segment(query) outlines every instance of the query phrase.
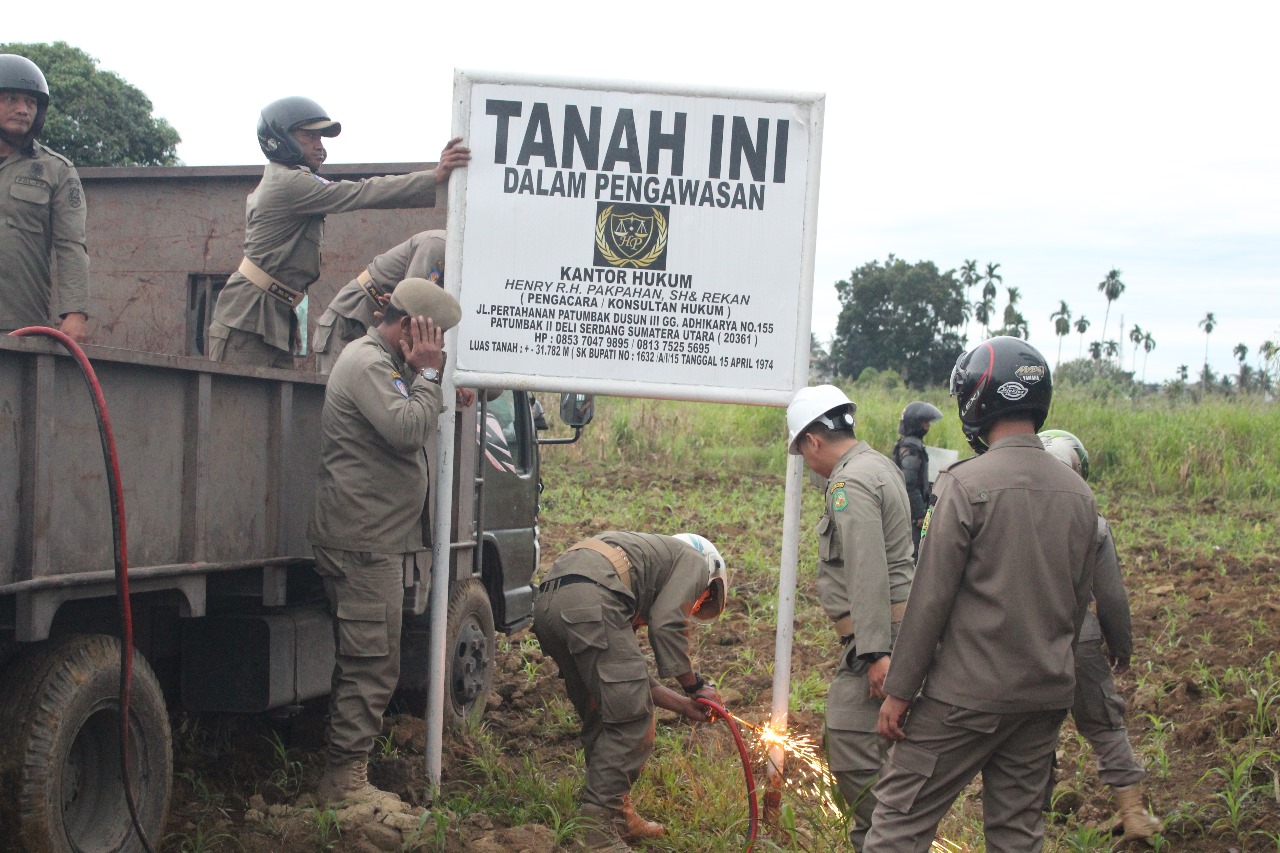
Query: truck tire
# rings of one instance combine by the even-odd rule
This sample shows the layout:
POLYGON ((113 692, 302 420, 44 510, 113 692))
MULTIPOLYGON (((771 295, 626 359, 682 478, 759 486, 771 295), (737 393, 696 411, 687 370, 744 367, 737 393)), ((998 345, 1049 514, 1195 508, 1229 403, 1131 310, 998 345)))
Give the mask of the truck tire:
MULTIPOLYGON (((451 594, 447 610, 448 615, 445 641, 446 676, 443 720, 446 728, 456 729, 478 720, 482 715, 494 677, 496 642, 493 616, 487 592, 479 580, 471 579, 458 585, 451 594)), ((405 624, 402 639, 400 682, 393 701, 397 709, 419 716, 425 716, 429 679, 428 670, 430 625, 425 615, 405 624)))
MULTIPOLYGON (((119 770, 119 640, 103 635, 72 635, 24 648, 4 673, 0 705, 0 850, 28 853, 133 853, 144 849, 132 825, 126 804, 119 770)), ((140 819, 152 846, 159 849, 170 800, 172 763, 169 722, 163 695, 152 670, 140 655, 135 654, 130 707, 130 772, 140 819)))
POLYGON ((481 582, 473 578, 459 585, 450 596, 446 637, 446 672, 444 722, 446 728, 462 728, 479 721, 485 709, 494 678, 496 650, 495 626, 489 597, 481 582))

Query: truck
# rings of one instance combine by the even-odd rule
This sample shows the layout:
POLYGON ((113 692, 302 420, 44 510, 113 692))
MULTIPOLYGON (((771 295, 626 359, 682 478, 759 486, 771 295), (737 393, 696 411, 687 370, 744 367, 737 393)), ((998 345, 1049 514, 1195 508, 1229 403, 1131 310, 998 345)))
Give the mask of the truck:
MULTIPOLYGON (((197 712, 285 712, 328 693, 335 650, 331 618, 305 535, 318 467, 325 377, 311 372, 238 367, 187 356, 86 345, 110 412, 123 486, 135 655, 128 727, 132 788, 142 829, 157 846, 166 820, 173 768, 168 709, 176 705, 197 712)), ((106 467, 95 414, 75 360, 48 339, 0 336, 0 727, 0 850, 112 853, 142 849, 126 805, 119 767, 121 625, 114 583, 114 552, 106 467)), ((457 411, 445 655, 445 720, 456 725, 482 714, 493 678, 496 632, 516 633, 530 623, 538 558, 539 441, 529 392, 482 392, 474 405, 457 411)), ((421 551, 406 571, 400 697, 420 706, 426 693, 430 550, 421 551)), ((581 428, 590 417, 590 400, 574 394, 563 411, 581 428)))

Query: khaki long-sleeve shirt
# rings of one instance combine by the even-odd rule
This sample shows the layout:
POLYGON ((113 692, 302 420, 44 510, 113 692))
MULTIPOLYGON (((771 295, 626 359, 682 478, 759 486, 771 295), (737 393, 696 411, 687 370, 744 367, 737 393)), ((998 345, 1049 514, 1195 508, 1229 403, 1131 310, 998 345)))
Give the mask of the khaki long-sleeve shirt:
POLYGON ((1087 610, 1080 632, 1079 642, 1101 640, 1105 638, 1110 654, 1116 657, 1129 658, 1133 651, 1131 612, 1126 588, 1120 571, 1115 544, 1109 527, 1103 517, 1098 518, 1099 541, 1098 554, 1093 587, 1094 609, 1087 610))
POLYGON ((312 544, 345 550, 384 553, 406 553, 424 548, 422 517, 428 489, 428 463, 423 445, 443 409, 440 386, 425 380, 405 364, 400 353, 391 351, 375 329, 342 352, 328 381, 321 417, 321 462, 308 538, 312 544))
POLYGON ((52 261, 57 260, 57 310, 60 315, 75 312, 89 314, 89 262, 86 245, 86 208, 81 182, 72 162, 35 141, 30 152, 14 152, 0 162, 0 330, 6 331, 30 325, 48 325, 51 321, 53 288, 52 261))
MULTIPOLYGON (((244 255, 268 274, 295 291, 305 291, 320 275, 324 215, 362 209, 386 209, 428 207, 435 205, 435 172, 423 172, 370 178, 358 181, 330 181, 301 166, 291 167, 272 162, 266 165, 262 181, 247 198, 244 255)), ((231 275, 217 302, 212 321, 261 336, 271 346, 290 353, 290 332, 295 319, 292 307, 276 299, 236 272, 231 275)))
POLYGON ((827 481, 824 514, 817 527, 819 538, 819 567, 817 583, 820 605, 837 626, 837 634, 854 634, 857 655, 892 652, 890 604, 908 600, 914 570, 909 501, 900 471, 892 462, 863 441, 859 441, 840 458, 827 481))
POLYGON ((689 650, 689 609, 710 583, 710 573, 705 558, 688 544, 673 537, 656 534, 610 531, 594 537, 624 550, 631 564, 631 590, 627 589, 607 560, 593 551, 577 550, 568 552, 556 560, 544 579, 548 581, 566 575, 581 575, 634 602, 634 617, 645 622, 660 678, 671 678, 693 671, 689 650))
MULTIPOLYGON (((421 278, 435 281, 442 287, 446 243, 444 230, 418 232, 405 241, 375 257, 366 268, 374 285, 383 293, 391 293, 399 282, 407 278, 421 278)), ((366 293, 357 280, 353 279, 341 288, 318 321, 320 326, 332 325, 336 316, 358 321, 367 326, 373 324, 373 312, 380 309, 366 293)))
POLYGON ((1091 491, 1080 477, 1045 451, 1035 434, 1001 438, 985 454, 953 464, 938 479, 935 504, 928 517, 910 597, 885 686, 887 694, 911 700, 919 690, 939 701, 980 712, 1013 713, 1064 709, 1072 706, 1074 685, 1073 644, 1087 608, 1097 559, 1097 507, 1091 491))

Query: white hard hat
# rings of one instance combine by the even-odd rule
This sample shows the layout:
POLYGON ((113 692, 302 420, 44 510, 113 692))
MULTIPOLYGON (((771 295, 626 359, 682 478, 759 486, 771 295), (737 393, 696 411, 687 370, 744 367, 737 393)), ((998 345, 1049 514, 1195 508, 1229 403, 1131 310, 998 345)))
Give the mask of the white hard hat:
POLYGON ((700 535, 686 532, 677 534, 673 537, 691 546, 705 558, 709 571, 709 579, 708 590, 710 594, 706 601, 700 600, 699 604, 690 615, 693 619, 703 622, 710 622, 722 613, 726 605, 728 580, 725 561, 716 546, 708 539, 700 535))
MULTIPOLYGON (((797 446, 797 438, 810 425, 834 409, 844 406, 850 407, 848 425, 852 426, 856 405, 836 386, 828 384, 803 388, 798 391, 787 409, 788 441, 788 452, 793 455, 800 455, 797 446)), ((833 421, 824 421, 825 425, 833 429, 838 425, 833 421)))

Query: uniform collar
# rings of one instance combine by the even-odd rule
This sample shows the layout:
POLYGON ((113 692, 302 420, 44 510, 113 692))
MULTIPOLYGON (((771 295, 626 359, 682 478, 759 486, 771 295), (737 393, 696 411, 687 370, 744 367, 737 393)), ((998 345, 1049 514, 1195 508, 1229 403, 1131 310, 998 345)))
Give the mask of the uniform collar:
POLYGON ((833 468, 833 472, 841 468, 848 462, 858 455, 869 450, 870 446, 867 442, 860 439, 842 455, 833 468))
POLYGON ((394 348, 389 345, 377 330, 376 326, 368 328, 367 336, 373 340, 391 359, 394 365, 399 369, 403 370, 407 365, 403 357, 403 353, 394 348))
POLYGON ((1015 434, 1001 439, 990 445, 989 451, 1007 447, 1034 447, 1038 449, 1043 449, 1043 445, 1038 435, 1034 433, 1029 433, 1025 434, 1015 434))

